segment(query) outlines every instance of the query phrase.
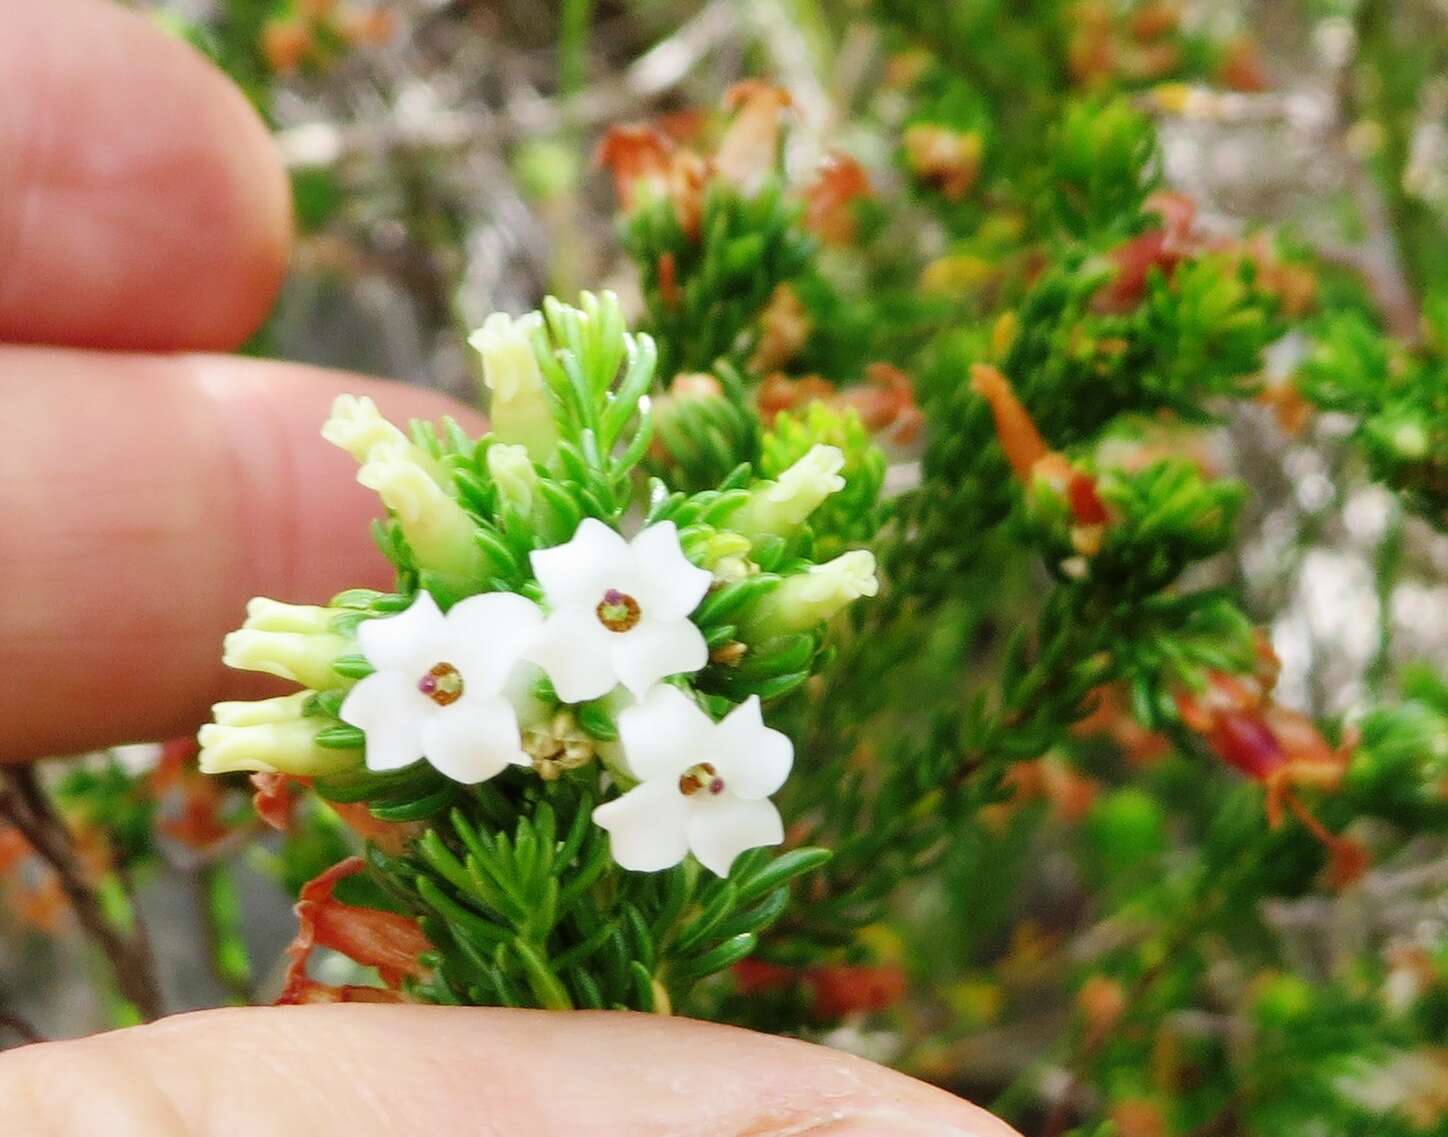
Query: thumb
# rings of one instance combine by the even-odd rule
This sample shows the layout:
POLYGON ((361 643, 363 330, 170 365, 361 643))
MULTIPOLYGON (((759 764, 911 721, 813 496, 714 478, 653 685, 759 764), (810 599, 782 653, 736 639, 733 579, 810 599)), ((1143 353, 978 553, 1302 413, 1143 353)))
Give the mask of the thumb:
POLYGON ((833 1137, 1014 1137, 1011 1129, 970 1104, 897 1073, 825 1048, 694 1021, 621 1013, 565 1013, 461 1008, 336 1005, 202 1012, 79 1041, 36 1045, 0 1055, 0 1135, 141 1137, 390 1137, 457 1132, 507 1137, 833 1137))

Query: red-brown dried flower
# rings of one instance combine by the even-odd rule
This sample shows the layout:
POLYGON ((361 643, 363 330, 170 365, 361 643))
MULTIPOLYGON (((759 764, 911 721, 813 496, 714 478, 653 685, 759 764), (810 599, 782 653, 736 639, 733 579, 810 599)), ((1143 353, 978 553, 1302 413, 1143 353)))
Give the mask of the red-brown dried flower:
POLYGON ((346 904, 334 898, 336 883, 365 870, 362 858, 352 857, 334 866, 303 886, 295 911, 299 921, 298 933, 287 950, 290 962, 279 1004, 330 1002, 390 1002, 405 1001, 399 990, 404 979, 426 975, 419 957, 432 948, 414 921, 400 914, 346 904), (353 986, 331 987, 311 978, 306 971, 311 954, 318 946, 335 950, 363 965, 376 968, 387 989, 353 986))
POLYGON ((832 152, 823 159, 812 182, 805 192, 804 226, 827 243, 841 245, 853 243, 857 233, 856 203, 870 196, 872 191, 868 176, 860 163, 848 155, 832 152))

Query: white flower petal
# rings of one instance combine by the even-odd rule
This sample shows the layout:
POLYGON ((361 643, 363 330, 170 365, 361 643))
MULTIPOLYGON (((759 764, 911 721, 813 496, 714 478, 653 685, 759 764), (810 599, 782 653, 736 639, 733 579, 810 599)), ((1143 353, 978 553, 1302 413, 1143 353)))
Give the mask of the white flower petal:
POLYGON ((363 654, 377 671, 394 670, 419 676, 437 662, 436 649, 445 634, 445 619, 432 596, 421 589, 410 606, 398 615, 362 621, 357 627, 357 640, 363 654))
POLYGON ((516 663, 537 635, 545 620, 540 608, 525 597, 511 593, 497 592, 471 596, 454 605, 446 615, 448 643, 453 646, 450 661, 461 670, 468 692, 491 695, 499 693, 516 663))
POLYGON ((675 620, 684 618, 698 606, 712 582, 711 573, 692 564, 683 553, 675 524, 670 520, 646 528, 635 537, 630 546, 642 582, 641 595, 637 597, 646 615, 659 620, 675 620))
POLYGON ((362 730, 366 736, 365 756, 367 768, 376 771, 396 770, 411 764, 423 757, 422 733, 430 711, 435 706, 416 688, 416 681, 397 671, 382 671, 362 679, 349 693, 338 711, 341 720, 362 730))
POLYGON ((702 802, 691 811, 688 829, 689 847, 699 862, 721 877, 727 876, 730 868, 738 855, 748 849, 781 843, 784 837, 783 824, 777 808, 768 800, 746 801, 727 793, 711 800, 702 802))
POLYGON ((793 763, 793 744, 783 733, 765 726, 758 697, 751 695, 747 701, 734 708, 715 728, 712 743, 711 758, 732 794, 746 800, 757 800, 771 795, 781 787, 788 776, 793 763))
POLYGON ((617 722, 628 768, 640 780, 668 783, 704 757, 714 728, 706 713, 686 694, 672 686, 662 685, 649 692, 642 700, 619 713, 617 722))
POLYGON ((567 607, 585 608, 592 613, 608 588, 624 588, 633 581, 633 565, 627 543, 616 531, 594 517, 582 520, 571 541, 559 546, 533 551, 530 556, 534 574, 544 592, 548 604, 555 609, 567 607))
POLYGON ((598 806, 593 813, 594 822, 611 834, 611 849, 615 861, 624 868, 635 871, 654 872, 677 865, 688 851, 689 809, 685 800, 675 787, 661 781, 644 783, 617 799, 598 806))
POLYGON ((517 716, 512 706, 502 698, 464 699, 428 718, 422 732, 422 741, 425 758, 438 770, 453 780, 466 784, 474 784, 494 777, 510 764, 527 765, 531 761, 522 751, 517 716))
POLYGON ((613 634, 616 641, 611 647, 612 665, 619 680, 636 695, 642 696, 660 680, 671 675, 697 672, 709 661, 707 644, 701 631, 690 620, 658 621, 645 618, 638 626, 626 633, 613 634))
POLYGON ((602 696, 614 688, 617 682, 608 639, 618 636, 602 626, 591 611, 564 609, 551 614, 526 653, 526 658, 539 665, 547 674, 560 700, 567 703, 575 703, 602 696))

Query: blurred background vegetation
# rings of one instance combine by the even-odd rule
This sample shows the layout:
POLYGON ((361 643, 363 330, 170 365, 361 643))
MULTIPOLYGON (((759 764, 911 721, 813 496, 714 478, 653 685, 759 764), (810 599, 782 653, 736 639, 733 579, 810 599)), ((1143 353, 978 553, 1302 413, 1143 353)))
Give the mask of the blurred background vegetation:
MULTIPOLYGON (((161 0, 140 5, 235 76, 272 127, 292 175, 299 233, 291 272, 274 314, 248 351, 404 379, 472 399, 477 384, 464 339, 492 310, 527 311, 546 294, 612 287, 641 315, 647 298, 617 222, 614 185, 593 154, 607 126, 646 118, 683 124, 746 76, 787 87, 795 104, 783 164, 801 182, 829 151, 848 153, 867 173, 878 207, 874 261, 837 270, 891 294, 938 296, 913 315, 928 324, 985 315, 994 251, 1025 239, 999 239, 1035 180, 1074 175, 1071 159, 1041 143, 1066 98, 1122 91, 1157 124, 1164 184, 1190 196, 1205 227, 1238 237, 1269 225, 1288 254, 1313 265, 1324 306, 1362 307, 1407 344, 1432 338, 1422 315, 1448 298, 1448 7, 1443 0, 1239 0, 1121 3, 1098 0, 533 0, 161 0), (953 200, 902 153, 902 132, 929 99, 935 116, 985 139, 985 192, 953 200), (941 80, 925 97, 899 80, 922 44, 971 94, 941 80)), ((1232 1050, 1237 1020, 1201 1013, 1173 1037, 1100 1066, 1099 1052, 1055 1066, 1054 1100, 1077 1104, 1036 1114, 1041 1056, 1113 992, 1073 982, 1131 904, 1138 865, 1158 865, 1169 839, 1160 801, 1181 803, 1200 774, 1179 771, 1147 793, 1047 769, 1027 823, 1009 823, 955 850, 941 876, 905 898, 901 920, 874 928, 873 957, 909 971, 913 996, 884 1020, 857 1013, 814 1033, 1035 1119, 1041 1132, 1062 1132, 1090 1081, 1124 1137, 1184 1132, 1337 1133, 1261 1112, 1249 1130, 1228 1107, 1203 1108, 1201 1127, 1154 1128, 1148 1072, 1124 1090, 1121 1071, 1150 1053, 1161 1078, 1221 1079, 1204 1038, 1232 1050), (934 933, 901 943, 906 928, 934 933)), ((1370 410, 1343 395, 1306 426, 1283 432, 1284 405, 1238 402, 1192 446, 1252 487, 1232 553, 1202 568, 1203 580, 1237 586, 1281 659, 1278 698, 1315 719, 1350 720, 1380 695, 1408 693, 1448 706, 1426 668, 1448 664, 1448 536, 1364 470, 1350 415, 1370 410)), ((128 771, 156 755, 130 750, 48 778, 62 801, 103 813, 112 864, 147 863, 137 897, 170 1009, 269 995, 292 924, 287 905, 302 881, 348 848, 341 825, 324 814, 280 845, 187 826, 221 807, 189 797, 159 806, 128 771)), ((1306 1014, 1298 984, 1330 979, 1408 985, 1425 952, 1440 990, 1448 912, 1448 856, 1440 836, 1401 840, 1351 893, 1264 897, 1254 933, 1271 938, 1282 973, 1254 1005, 1259 1029, 1324 1035, 1323 1048, 1383 1029, 1341 1008, 1306 1014)), ((90 1030, 129 1013, 70 980, 97 967, 36 865, 22 865, 0 925, 0 1007, 49 1036, 90 1030)), ((1370 1093, 1418 1094, 1404 1132, 1448 1132, 1448 994, 1414 1037, 1412 1091, 1373 1084, 1370 1093)), ((1314 345, 1301 330, 1284 334, 1267 354, 1268 382, 1297 375, 1314 345)), ((848 382, 867 360, 838 346, 798 368, 848 382)), ((99 897, 118 926, 132 927, 130 883, 108 876, 99 897)), ((918 479, 919 446, 892 446, 893 479, 918 479)), ((1234 965, 1229 950, 1206 948, 1203 967, 1234 965)), ((1328 357, 1317 393, 1349 365, 1328 357)), ((996 619, 1032 599, 1005 591, 996 619)), ((891 356, 866 326, 854 341, 891 356)))

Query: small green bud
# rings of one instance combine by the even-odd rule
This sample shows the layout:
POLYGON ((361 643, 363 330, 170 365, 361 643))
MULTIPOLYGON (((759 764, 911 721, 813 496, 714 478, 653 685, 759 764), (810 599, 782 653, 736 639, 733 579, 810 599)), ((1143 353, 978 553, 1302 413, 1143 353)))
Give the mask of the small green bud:
POLYGON ((816 444, 791 466, 781 472, 776 481, 759 483, 729 521, 730 528, 753 539, 771 536, 787 537, 832 494, 844 488, 846 480, 838 475, 845 463, 844 453, 835 446, 816 444))
POLYGON ((304 718, 303 711, 310 694, 304 691, 288 696, 252 702, 222 702, 213 707, 214 721, 202 727, 197 737, 201 746, 198 765, 203 773, 214 774, 237 772, 271 772, 311 777, 343 772, 360 764, 360 751, 322 748, 315 743, 316 736, 330 724, 323 718, 304 718))
POLYGON ((537 472, 525 446, 499 443, 492 446, 487 453, 487 465, 490 476, 502 501, 512 506, 520 513, 526 516, 531 513, 538 480, 537 472))
POLYGON ((491 392, 489 413, 494 434, 500 441, 523 444, 534 461, 546 462, 557 448, 558 435, 552 403, 533 347, 532 336, 542 323, 542 317, 536 312, 515 319, 503 313, 493 313, 468 340, 482 358, 485 385, 491 392))
POLYGON ((807 630, 831 618, 857 598, 876 595, 878 588, 873 554, 864 550, 853 550, 825 563, 812 566, 804 572, 787 577, 761 600, 746 622, 746 630, 753 636, 790 634, 807 630))

